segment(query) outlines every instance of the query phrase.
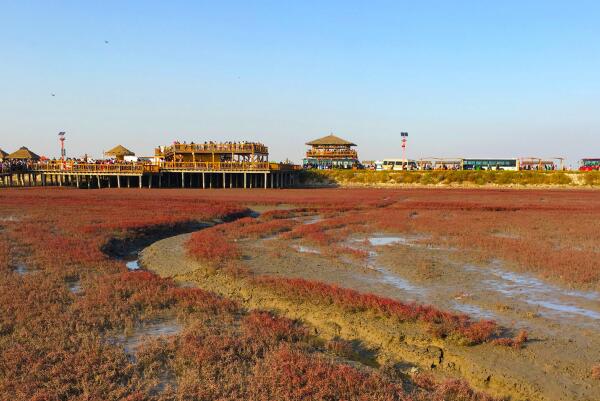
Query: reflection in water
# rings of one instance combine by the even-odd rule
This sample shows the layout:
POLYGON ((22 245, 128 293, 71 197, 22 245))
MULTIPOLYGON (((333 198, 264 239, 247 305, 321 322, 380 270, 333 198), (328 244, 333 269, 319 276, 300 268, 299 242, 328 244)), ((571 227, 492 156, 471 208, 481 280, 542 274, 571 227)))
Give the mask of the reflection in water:
POLYGON ((78 294, 81 293, 82 289, 82 288, 81 284, 79 280, 74 280, 72 281, 68 281, 67 284, 69 291, 74 294, 78 294))
POLYGON ((132 333, 128 335, 115 338, 113 340, 115 344, 122 345, 126 353, 133 359, 135 358, 136 349, 145 341, 152 337, 175 335, 179 333, 182 328, 178 322, 173 319, 164 319, 136 327, 132 333))
POLYGON ((301 245, 294 245, 293 248, 302 253, 320 254, 321 253, 319 250, 309 247, 301 245))
POLYGON ((130 270, 138 270, 140 269, 139 260, 137 259, 135 260, 133 260, 126 263, 126 267, 130 270))
POLYGON ((369 251, 369 255, 367 261, 367 267, 381 274, 377 277, 368 279, 372 281, 382 282, 393 286, 399 289, 414 295, 425 296, 427 292, 425 288, 417 286, 409 282, 409 281, 390 271, 385 267, 379 264, 376 264, 377 252, 373 251, 369 251))
POLYGON ((538 306, 546 311, 539 311, 541 315, 563 317, 571 315, 583 316, 595 320, 600 320, 600 312, 591 309, 581 303, 600 301, 600 294, 596 292, 566 290, 554 285, 549 284, 529 275, 508 271, 500 268, 502 262, 496 261, 488 268, 481 268, 471 265, 465 266, 466 271, 474 271, 486 275, 491 274, 497 278, 481 280, 491 289, 512 298, 517 298, 531 305, 538 306))
POLYGON ((20 275, 23 276, 29 273, 29 269, 23 264, 18 264, 15 269, 15 272, 20 275))
POLYGON ((454 301, 451 306, 455 310, 462 313, 466 314, 472 317, 483 319, 494 320, 498 317, 492 312, 481 308, 471 304, 462 303, 454 301))
POLYGON ((410 246, 415 245, 414 242, 425 238, 421 236, 410 236, 412 237, 404 236, 394 236, 376 235, 378 236, 369 237, 368 239, 369 243, 373 246, 383 246, 395 244, 398 244, 410 246))

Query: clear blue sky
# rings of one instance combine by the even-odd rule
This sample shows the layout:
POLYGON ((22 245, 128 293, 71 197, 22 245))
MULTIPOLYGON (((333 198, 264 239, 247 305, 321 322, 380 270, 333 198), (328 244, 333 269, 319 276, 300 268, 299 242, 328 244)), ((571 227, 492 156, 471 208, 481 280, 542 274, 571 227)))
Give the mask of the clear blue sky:
POLYGON ((23 144, 44 155, 58 156, 57 131, 67 131, 69 155, 98 154, 120 142, 141 155, 151 154, 155 145, 180 141, 229 140, 259 140, 269 145, 273 159, 301 160, 305 142, 332 132, 357 143, 361 158, 370 159, 400 156, 399 131, 409 131, 409 156, 414 157, 462 155, 500 157, 565 155, 572 161, 585 156, 600 156, 600 1, 264 1, 54 1, 0 0, 0 148, 10 151, 23 144))

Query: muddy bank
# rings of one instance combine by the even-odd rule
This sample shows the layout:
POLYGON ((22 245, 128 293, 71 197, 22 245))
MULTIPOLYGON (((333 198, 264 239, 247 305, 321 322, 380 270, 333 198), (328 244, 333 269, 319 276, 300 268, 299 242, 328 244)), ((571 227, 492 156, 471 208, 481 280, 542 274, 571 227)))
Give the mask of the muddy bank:
POLYGON ((129 231, 122 237, 111 238, 101 249, 103 253, 113 258, 122 259, 132 254, 137 252, 155 242, 165 238, 185 233, 190 233, 208 227, 213 226, 215 222, 208 222, 188 221, 190 222, 180 223, 172 225, 162 225, 145 228, 134 229, 129 231))
POLYGON ((209 227, 226 222, 230 222, 240 218, 254 215, 257 213, 247 208, 244 212, 231 214, 219 219, 208 221, 202 221, 192 220, 169 225, 157 225, 129 230, 121 236, 111 238, 100 250, 110 257, 120 259, 130 259, 131 255, 136 255, 139 251, 157 241, 181 234, 194 232, 209 227))
MULTIPOLYGON (((341 337, 351 341, 359 341, 368 349, 375 350, 375 360, 381 365, 400 360, 411 366, 445 376, 466 378, 473 386, 490 393, 522 400, 593 400, 600 391, 600 385, 590 377, 590 368, 599 356, 600 345, 598 336, 591 336, 585 331, 572 331, 560 333, 559 327, 550 325, 546 331, 542 319, 537 326, 528 326, 532 339, 523 350, 518 351, 488 344, 472 347, 461 346, 429 337, 421 326, 413 324, 400 324, 375 318, 366 313, 349 314, 331 307, 307 303, 302 304, 277 297, 262 288, 256 288, 246 280, 207 270, 200 264, 186 255, 184 245, 189 236, 181 235, 159 241, 142 251, 140 257, 144 266, 162 276, 171 277, 180 282, 190 283, 240 301, 248 308, 272 309, 286 316, 303 320, 314 327, 323 338, 341 337)), ((255 273, 275 274, 313 279, 405 300, 419 285, 401 288, 398 282, 381 280, 381 272, 360 264, 353 265, 339 261, 333 261, 316 252, 297 247, 286 252, 282 243, 276 240, 244 242, 244 260, 255 273), (275 250, 285 253, 284 257, 274 260, 275 250)), ((451 309, 434 297, 421 299, 419 294, 413 293, 414 300, 431 300, 434 305, 451 309)), ((456 304, 468 305, 464 312, 473 312, 478 306, 457 299, 456 304)), ((511 317, 516 323, 518 313, 501 320, 510 323, 511 317)), ((388 272, 393 278, 394 266, 390 266, 388 272)))

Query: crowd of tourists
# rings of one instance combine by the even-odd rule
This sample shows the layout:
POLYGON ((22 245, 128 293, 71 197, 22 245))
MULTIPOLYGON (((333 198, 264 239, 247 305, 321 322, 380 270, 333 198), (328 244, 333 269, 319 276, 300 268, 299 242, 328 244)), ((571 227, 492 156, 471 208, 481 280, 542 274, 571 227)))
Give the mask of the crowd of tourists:
POLYGON ((232 141, 220 142, 206 141, 202 143, 198 143, 192 142, 188 143, 185 141, 181 142, 177 140, 173 142, 174 148, 188 147, 196 151, 243 151, 253 149, 256 151, 267 151, 267 147, 261 143, 242 141, 232 141))
POLYGON ((29 170, 32 167, 33 161, 27 160, 18 160, 3 160, 0 164, 0 173, 20 172, 29 170))

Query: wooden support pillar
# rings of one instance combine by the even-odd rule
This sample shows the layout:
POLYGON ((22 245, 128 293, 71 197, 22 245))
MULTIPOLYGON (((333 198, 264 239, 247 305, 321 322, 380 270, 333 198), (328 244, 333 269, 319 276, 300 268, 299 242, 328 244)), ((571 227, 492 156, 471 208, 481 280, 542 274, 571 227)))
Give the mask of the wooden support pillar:
POLYGON ((153 176, 151 173, 148 177, 148 188, 151 189, 152 187, 152 182, 153 176))
POLYGON ((243 188, 246 189, 247 187, 247 174, 245 171, 243 174, 243 188))
POLYGON ((202 187, 204 190, 206 186, 205 185, 205 174, 206 173, 202 172, 202 187))
POLYGON ((111 177, 110 175, 106 178, 108 178, 108 187, 110 190, 111 186, 111 177))
POLYGON ((117 180, 117 186, 120 190, 121 186, 121 180, 120 175, 118 175, 116 176, 117 180))
POLYGON ((181 175, 181 187, 184 188, 185 188, 185 176, 184 174, 186 173, 182 172, 181 175))
POLYGON ((98 189, 101 189, 101 184, 100 175, 97 175, 97 185, 98 189))
POLYGON ((224 171, 222 174, 222 186, 225 190, 226 186, 226 174, 224 171))
POLYGON ((132 177, 128 176, 127 177, 127 188, 130 188, 130 178, 132 177))
POLYGON ((76 175, 76 185, 78 189, 80 185, 80 179, 79 175, 76 175))
POLYGON ((264 188, 267 189, 268 185, 267 177, 267 173, 265 171, 264 176, 264 188))
POLYGON ((142 181, 143 176, 141 175, 139 175, 139 187, 141 190, 143 182, 142 181))

